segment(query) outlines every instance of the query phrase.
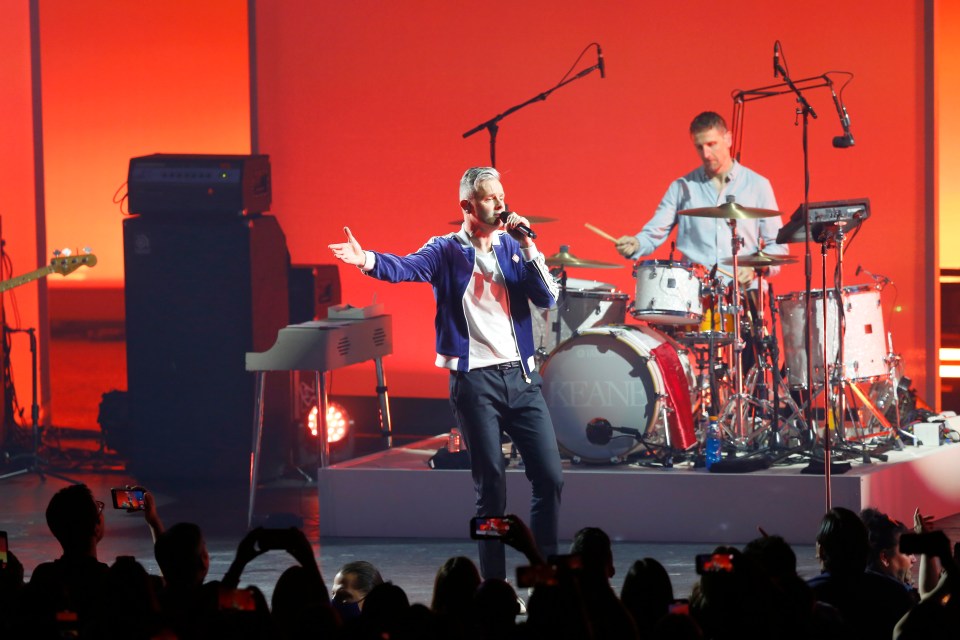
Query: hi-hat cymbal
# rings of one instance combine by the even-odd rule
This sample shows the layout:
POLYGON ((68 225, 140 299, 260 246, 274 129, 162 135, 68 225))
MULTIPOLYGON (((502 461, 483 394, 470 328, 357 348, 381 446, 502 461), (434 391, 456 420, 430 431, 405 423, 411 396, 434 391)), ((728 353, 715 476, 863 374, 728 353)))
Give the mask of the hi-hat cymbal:
POLYGON ((562 245, 558 253, 545 258, 545 262, 549 266, 575 267, 609 269, 622 267, 623 265, 616 264, 599 261, 577 258, 569 252, 568 246, 562 245))
MULTIPOLYGON (((768 254, 761 250, 753 254, 737 256, 737 260, 738 266, 759 268, 789 264, 793 264, 798 262, 798 258, 788 255, 778 255, 768 254)), ((721 259, 721 264, 733 265, 733 257, 721 259)))
MULTIPOLYGON (((523 216, 532 224, 540 224, 553 222, 557 221, 557 218, 548 217, 540 216, 523 216)), ((450 221, 449 224, 454 225, 459 225, 463 223, 463 219, 450 221)))
POLYGON ((777 216, 781 215, 780 211, 764 209, 745 207, 734 202, 728 202, 718 206, 683 210, 678 212, 679 215, 728 219, 753 219, 777 216))

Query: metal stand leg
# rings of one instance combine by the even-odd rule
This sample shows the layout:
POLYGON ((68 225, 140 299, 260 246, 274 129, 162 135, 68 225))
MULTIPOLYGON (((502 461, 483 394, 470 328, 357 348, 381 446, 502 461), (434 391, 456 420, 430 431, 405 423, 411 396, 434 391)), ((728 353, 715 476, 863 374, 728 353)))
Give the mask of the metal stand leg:
POLYGON ((392 427, 389 403, 388 390, 385 380, 385 375, 382 360, 382 358, 374 358, 377 378, 377 387, 376 389, 379 401, 380 412, 381 434, 386 437, 388 448, 392 448, 393 444, 392 435, 392 427))
POLYGON ((252 526, 253 516, 258 478, 264 410, 263 405, 264 400, 265 372, 260 371, 256 373, 254 419, 251 451, 249 496, 248 509, 248 528, 252 526))

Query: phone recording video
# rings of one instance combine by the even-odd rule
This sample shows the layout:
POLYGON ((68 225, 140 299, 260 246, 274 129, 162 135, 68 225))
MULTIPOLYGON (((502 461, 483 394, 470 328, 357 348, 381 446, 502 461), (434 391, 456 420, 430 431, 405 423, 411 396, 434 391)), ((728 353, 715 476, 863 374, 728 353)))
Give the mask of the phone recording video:
POLYGON ((731 554, 718 553, 716 554, 697 554, 695 561, 696 573, 701 575, 710 573, 725 572, 732 572, 734 569, 734 556, 731 554))
POLYGON ((477 540, 490 539, 501 539, 510 531, 510 523, 508 519, 503 517, 473 517, 470 522, 470 537, 477 540))
POLYGON ((263 528, 257 536, 257 546, 261 551, 274 550, 285 550, 290 547, 291 537, 291 529, 277 529, 263 528))
POLYGON ((522 566, 516 567, 516 574, 517 586, 521 588, 528 588, 540 586, 556 586, 559 582, 559 573, 557 567, 547 564, 542 565, 522 566))
POLYGON ((0 531, 0 568, 5 568, 8 562, 8 539, 7 532, 3 531, 0 531))
POLYGON ((220 587, 218 601, 220 611, 257 611, 256 602, 253 591, 249 589, 233 589, 225 587, 220 587))
POLYGON ((134 510, 145 510, 145 491, 142 489, 130 489, 112 488, 111 492, 113 507, 117 509, 134 510))

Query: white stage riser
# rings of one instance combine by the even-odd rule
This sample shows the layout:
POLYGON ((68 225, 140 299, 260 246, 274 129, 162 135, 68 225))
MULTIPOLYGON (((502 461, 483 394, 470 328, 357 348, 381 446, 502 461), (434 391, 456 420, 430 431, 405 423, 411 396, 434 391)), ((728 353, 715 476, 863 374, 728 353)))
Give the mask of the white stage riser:
MULTIPOLYGON (((783 536, 791 543, 811 544, 827 502, 824 477, 800 474, 800 466, 743 474, 711 474, 704 470, 577 466, 565 471, 560 538, 569 539, 581 526, 600 526, 616 540, 639 542, 741 543, 758 536, 757 527, 783 536)), ((472 480, 468 471, 385 467, 376 460, 387 452, 346 464, 321 471, 320 528, 322 536, 373 537, 462 538, 467 535, 469 519, 474 513, 472 480)), ((857 510, 873 505, 901 521, 911 522, 914 508, 939 518, 960 512, 960 445, 931 450, 913 449, 891 455, 891 461, 857 466, 848 473, 832 476, 831 490, 832 504, 857 510)), ((530 489, 521 469, 508 471, 508 511, 528 518, 530 489)))

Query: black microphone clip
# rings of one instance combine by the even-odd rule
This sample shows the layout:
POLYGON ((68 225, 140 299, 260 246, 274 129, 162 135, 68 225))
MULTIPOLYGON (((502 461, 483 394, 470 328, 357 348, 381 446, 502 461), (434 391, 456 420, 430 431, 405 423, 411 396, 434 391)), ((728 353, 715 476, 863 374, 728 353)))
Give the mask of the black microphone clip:
POLYGON ((600 72, 601 79, 605 79, 605 63, 601 47, 597 42, 598 67, 600 72))

